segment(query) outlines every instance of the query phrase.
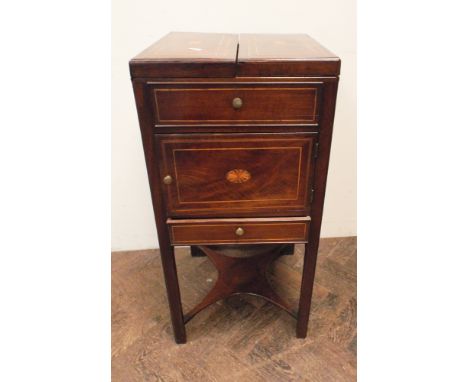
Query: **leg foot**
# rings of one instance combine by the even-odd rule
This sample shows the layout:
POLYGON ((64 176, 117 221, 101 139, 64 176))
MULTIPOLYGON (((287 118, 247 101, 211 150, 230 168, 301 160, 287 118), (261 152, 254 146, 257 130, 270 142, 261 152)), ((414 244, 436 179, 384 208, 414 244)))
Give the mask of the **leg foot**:
POLYGON ((173 331, 176 343, 186 343, 186 335, 180 293, 173 247, 169 246, 163 248, 161 245, 161 257, 165 280, 166 288, 170 310, 173 331))
POLYGON ((300 295, 299 306, 297 319, 296 334, 297 338, 305 338, 307 334, 311 303, 311 302, 317 257, 318 243, 309 243, 305 245, 304 260, 303 271, 300 295))

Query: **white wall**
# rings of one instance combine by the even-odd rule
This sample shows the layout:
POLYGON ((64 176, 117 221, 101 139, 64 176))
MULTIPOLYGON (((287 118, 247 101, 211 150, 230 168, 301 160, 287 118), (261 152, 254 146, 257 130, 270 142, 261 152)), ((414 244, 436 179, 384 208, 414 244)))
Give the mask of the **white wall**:
POLYGON ((178 0, 161 1, 150 0, 113 0, 112 5, 112 250, 125 250, 157 247, 156 229, 154 223, 141 141, 128 68, 128 60, 169 31, 219 32, 234 33, 307 33, 342 58, 342 65, 326 199, 322 231, 323 237, 356 235, 356 20, 354 0, 304 0, 300 1, 252 0, 221 1, 217 0, 182 1, 178 0))

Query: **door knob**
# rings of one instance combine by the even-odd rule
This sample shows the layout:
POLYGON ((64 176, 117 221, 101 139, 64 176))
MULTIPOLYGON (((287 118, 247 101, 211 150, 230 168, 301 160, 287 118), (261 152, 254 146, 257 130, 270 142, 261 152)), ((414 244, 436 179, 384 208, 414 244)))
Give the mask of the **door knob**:
POLYGON ((172 183, 172 177, 169 175, 168 175, 164 177, 163 180, 164 184, 168 185, 172 183))

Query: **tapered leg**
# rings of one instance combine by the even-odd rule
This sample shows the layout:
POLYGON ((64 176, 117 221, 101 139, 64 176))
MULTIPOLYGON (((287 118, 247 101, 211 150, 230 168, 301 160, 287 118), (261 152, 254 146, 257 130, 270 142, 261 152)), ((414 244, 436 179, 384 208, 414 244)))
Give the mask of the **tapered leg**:
POLYGON ((315 242, 306 244, 305 247, 303 271, 300 295, 298 313, 297 317, 296 336, 299 338, 305 338, 307 334, 313 288, 318 250, 318 240, 315 242))
POLYGON ((161 247, 161 255, 162 263, 165 279, 166 288, 170 310, 173 330, 176 344, 186 343, 186 334, 183 316, 180 293, 173 247, 169 246, 161 247))

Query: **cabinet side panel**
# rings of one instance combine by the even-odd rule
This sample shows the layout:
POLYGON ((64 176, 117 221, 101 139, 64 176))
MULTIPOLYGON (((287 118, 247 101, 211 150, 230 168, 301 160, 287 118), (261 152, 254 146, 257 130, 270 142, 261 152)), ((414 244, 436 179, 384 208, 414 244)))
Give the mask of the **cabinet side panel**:
POLYGON ((139 82, 133 82, 133 87, 138 114, 143 145, 150 188, 160 247, 161 257, 164 272, 166 289, 168 298, 174 335, 177 343, 185 343, 186 337, 181 299, 173 248, 171 247, 165 213, 162 199, 161 186, 157 180, 157 165, 155 161, 155 155, 154 146, 152 138, 152 125, 148 94, 146 84, 139 82))

